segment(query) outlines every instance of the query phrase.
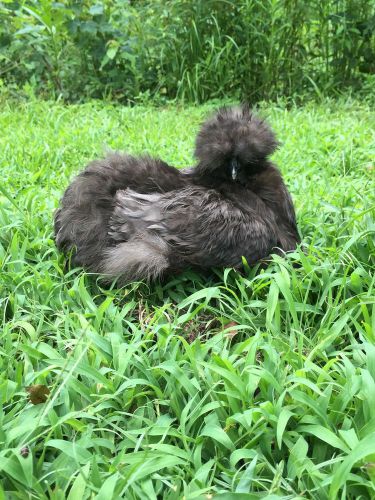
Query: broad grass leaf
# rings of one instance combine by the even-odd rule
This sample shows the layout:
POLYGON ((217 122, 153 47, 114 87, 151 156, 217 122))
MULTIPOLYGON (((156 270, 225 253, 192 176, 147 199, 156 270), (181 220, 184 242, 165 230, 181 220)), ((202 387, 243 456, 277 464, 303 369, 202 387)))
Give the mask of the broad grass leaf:
POLYGON ((45 446, 47 446, 58 449, 69 457, 76 461, 77 463, 82 464, 89 462, 93 455, 85 448, 81 446, 74 442, 65 441, 60 439, 53 439, 46 442, 45 446))
POLYGON ((141 496, 150 500, 158 500, 158 498, 154 488, 155 482, 152 477, 148 477, 150 478, 145 479, 144 478, 140 484, 141 492, 142 490, 141 496))
POLYGON ((351 470, 355 464, 363 460, 370 455, 375 456, 375 432, 370 434, 360 441, 352 451, 345 457, 340 465, 336 469, 333 475, 329 495, 330 500, 336 500, 340 489, 345 483, 347 480, 351 470))
MULTIPOLYGON (((371 376, 375 381, 375 344, 370 343, 366 342, 364 346, 365 347, 366 355, 366 362, 368 370, 371 375, 371 376)), ((374 303, 372 310, 372 322, 373 320, 374 334, 375 332, 375 305, 374 303)))
POLYGON ((32 326, 30 322, 19 320, 21 321, 17 321, 14 325, 14 328, 19 328, 17 327, 24 329, 29 336, 32 342, 34 342, 35 341, 37 337, 35 328, 32 326))
POLYGON ((224 403, 220 401, 213 401, 208 403, 207 403, 202 406, 197 404, 188 419, 186 423, 186 428, 188 432, 191 432, 193 428, 196 421, 202 416, 208 414, 213 411, 224 406, 224 403))
POLYGON ((308 445, 305 439, 301 435, 296 442, 290 450, 289 454, 289 458, 287 464, 288 477, 294 479, 297 477, 301 477, 305 469, 303 466, 307 455, 308 449, 308 445))
POLYGON ((114 493, 117 482, 119 479, 119 473, 115 472, 115 473, 111 474, 104 482, 100 489, 95 497, 95 500, 115 500, 114 493))
POLYGON ((67 500, 83 500, 85 492, 89 473, 90 469, 90 463, 87 463, 81 470, 75 479, 70 490, 68 495, 67 500))
POLYGON ((288 383, 293 383, 292 387, 299 387, 304 385, 305 386, 309 388, 315 393, 320 396, 324 396, 324 395, 317 385, 307 378, 299 375, 300 376, 293 376, 289 378, 288 379, 288 383))
POLYGON ((248 493, 250 489, 251 484, 254 478, 256 463, 257 465, 258 456, 256 455, 252 460, 250 463, 242 473, 240 477, 240 479, 236 487, 235 492, 238 493, 248 493))
POLYGON ((294 415, 291 411, 284 407, 281 411, 277 421, 276 438, 279 449, 281 449, 283 433, 284 433, 285 429, 290 418, 294 415))
POLYGON ((290 278, 286 269, 281 265, 281 273, 276 273, 274 278, 278 286, 280 291, 284 297, 286 301, 288 306, 288 310, 292 316, 295 326, 299 325, 298 319, 295 307, 295 301, 292 295, 290 288, 290 278))
MULTIPOLYGON (((31 486, 32 478, 31 476, 25 476, 25 472, 18 458, 15 454, 11 453, 10 457, 5 455, 5 454, 9 455, 10 450, 4 450, 4 452, 0 454, 0 472, 2 471, 1 477, 4 477, 4 473, 9 475, 12 478, 29 488, 31 486)), ((25 459, 30 461, 30 458, 25 459)), ((19 458, 23 459, 22 457, 19 458)))
POLYGON ((215 459, 210 459, 201 466, 196 472, 193 479, 192 478, 192 482, 198 482, 204 485, 207 484, 208 477, 215 464, 215 459))
POLYGON ((371 230, 366 230, 362 232, 354 235, 347 241, 342 250, 343 255, 344 254, 356 243, 361 240, 365 236, 373 234, 373 231, 371 230))
POLYGON ((102 384, 105 388, 111 388, 112 382, 105 377, 99 370, 89 364, 82 361, 77 365, 75 364, 75 360, 71 359, 70 360, 58 359, 51 359, 50 363, 64 369, 66 371, 73 369, 73 374, 79 374, 88 378, 94 381, 98 384, 102 384))
POLYGON ((375 380, 367 369, 361 369, 361 383, 362 381, 361 395, 364 399, 364 409, 366 420, 368 421, 375 417, 375 380))
POLYGON ((328 420, 327 416, 322 409, 316 400, 300 390, 293 389, 290 392, 291 397, 297 401, 307 406, 310 411, 319 418, 321 423, 324 423, 328 425, 328 420))
POLYGON ((257 454, 256 450, 243 448, 244 449, 237 449, 231 453, 230 458, 230 463, 231 467, 235 467, 237 463, 241 460, 244 460, 253 459, 257 454))
POLYGON ((348 446, 351 449, 355 448, 357 445, 359 441, 355 429, 351 428, 352 429, 344 430, 340 429, 338 432, 339 434, 348 446))
POLYGON ((268 294, 267 304, 266 319, 266 325, 271 328, 274 315, 278 302, 279 298, 279 288, 274 280, 273 282, 272 280, 271 285, 268 294))
POLYGON ((169 361, 165 361, 156 367, 166 372, 171 374, 178 384, 184 387, 185 390, 189 393, 191 397, 195 397, 194 396, 199 388, 195 386, 194 382, 188 378, 184 371, 176 362, 171 360, 169 361))
POLYGON ((235 447, 228 435, 220 426, 208 424, 204 427, 200 433, 200 437, 209 437, 215 441, 219 443, 229 450, 233 451, 235 447))
POLYGON ((186 465, 186 461, 176 456, 169 456, 154 452, 150 450, 150 452, 139 452, 128 454, 124 456, 122 462, 130 466, 132 479, 137 481, 148 477, 156 472, 172 467, 186 465))
POLYGON ((182 301, 180 303, 178 307, 180 309, 186 308, 188 306, 203 299, 207 304, 212 298, 216 298, 220 297, 221 293, 219 287, 208 287, 210 288, 205 288, 194 293, 182 301))
POLYGON ((313 348, 308 356, 308 360, 313 360, 315 356, 318 352, 322 351, 327 348, 327 346, 331 345, 341 332, 351 318, 352 314, 352 311, 349 311, 344 314, 336 321, 330 326, 329 331, 325 334, 323 339, 313 348))
POLYGON ((350 451, 346 443, 343 441, 335 434, 330 430, 320 425, 302 425, 297 428, 297 432, 311 434, 333 447, 341 450, 346 453, 350 451))
POLYGON ((242 379, 238 374, 231 370, 223 367, 218 366, 215 364, 205 363, 204 366, 209 370, 218 374, 228 383, 229 383, 238 395, 239 399, 241 397, 246 398, 246 386, 242 379))
POLYGON ((34 463, 34 459, 33 454, 29 452, 28 456, 24 456, 20 453, 17 453, 14 451, 17 457, 29 486, 30 487, 32 486, 33 482, 34 463))
POLYGON ((150 444, 149 447, 152 450, 160 452, 161 457, 163 454, 168 455, 175 456, 181 458, 187 462, 192 459, 189 453, 181 448, 177 446, 170 445, 161 443, 157 443, 155 444, 150 444))
POLYGON ((30 345, 25 344, 21 346, 21 348, 22 352, 26 353, 29 357, 31 359, 42 359, 46 356, 37 349, 30 346, 30 345))

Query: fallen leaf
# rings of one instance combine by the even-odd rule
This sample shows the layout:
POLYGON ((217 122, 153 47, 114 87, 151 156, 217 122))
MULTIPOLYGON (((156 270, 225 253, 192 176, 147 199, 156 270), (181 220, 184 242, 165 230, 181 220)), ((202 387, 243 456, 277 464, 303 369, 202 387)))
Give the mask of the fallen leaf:
POLYGON ((231 338, 238 334, 238 330, 232 328, 239 325, 240 324, 234 321, 232 321, 224 325, 224 328, 225 330, 230 329, 227 333, 226 331, 226 336, 231 337, 231 338))
POLYGON ((368 462, 370 463, 366 463, 364 466, 366 469, 368 474, 372 480, 372 482, 375 478, 375 462, 368 462))
POLYGON ((36 384, 38 385, 34 385, 26 387, 26 391, 28 392, 30 402, 35 405, 45 403, 50 393, 50 391, 47 386, 40 384, 36 384))

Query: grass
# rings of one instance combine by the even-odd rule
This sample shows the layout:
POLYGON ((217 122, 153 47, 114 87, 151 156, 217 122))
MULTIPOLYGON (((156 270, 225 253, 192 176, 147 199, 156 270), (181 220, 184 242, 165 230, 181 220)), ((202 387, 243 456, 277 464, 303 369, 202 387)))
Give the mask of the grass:
POLYGON ((161 284, 132 286, 121 289, 102 289, 96 278, 76 269, 66 273, 64 257, 57 253, 52 237, 52 213, 71 176, 109 147, 139 153, 147 150, 179 167, 191 164, 194 134, 208 107, 126 108, 100 104, 73 106, 35 101, 16 105, 3 102, 0 113, 0 169, 0 308, 2 324, 0 350, 0 499, 209 499, 375 499, 375 361, 374 194, 375 112, 358 102, 330 102, 287 110, 281 105, 263 106, 284 145, 275 156, 294 198, 307 254, 298 251, 286 259, 276 258, 266 270, 249 269, 243 277, 232 270, 214 271, 207 277, 189 272, 161 284), (37 391, 39 386, 49 386, 49 398, 40 404, 30 402, 26 388, 37 391))

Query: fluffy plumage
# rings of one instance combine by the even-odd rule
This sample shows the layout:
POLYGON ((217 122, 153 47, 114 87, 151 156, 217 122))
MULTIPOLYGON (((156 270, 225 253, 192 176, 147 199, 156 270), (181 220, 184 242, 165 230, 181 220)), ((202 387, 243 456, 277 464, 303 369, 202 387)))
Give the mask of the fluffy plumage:
POLYGON ((111 155, 105 160, 93 162, 74 180, 65 193, 55 217, 56 245, 65 251, 76 247, 75 263, 110 277, 120 277, 123 282, 155 278, 165 274, 178 272, 188 267, 206 268, 213 267, 240 267, 243 255, 250 265, 276 251, 286 252, 294 249, 299 241, 293 204, 279 171, 268 159, 279 143, 266 123, 252 114, 248 107, 243 106, 221 109, 203 124, 196 140, 195 154, 198 161, 195 167, 179 171, 159 160, 121 155, 111 155))
POLYGON ((149 157, 137 158, 127 155, 111 154, 106 159, 93 161, 72 182, 65 192, 60 203, 61 207, 55 212, 54 228, 57 247, 65 252, 75 249, 73 263, 98 273, 102 269, 105 252, 113 245, 114 241, 109 235, 110 221, 114 211, 116 194, 119 190, 128 188, 136 190, 141 193, 160 193, 181 188, 186 184, 179 171, 161 161, 149 157))

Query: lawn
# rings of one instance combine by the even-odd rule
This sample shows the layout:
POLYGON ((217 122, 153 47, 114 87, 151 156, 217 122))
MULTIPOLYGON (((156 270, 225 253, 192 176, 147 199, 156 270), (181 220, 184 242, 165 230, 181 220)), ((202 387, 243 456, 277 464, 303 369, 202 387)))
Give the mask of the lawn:
POLYGON ((329 101, 288 110, 282 105, 261 106, 283 143, 275 156, 295 201, 299 225, 305 247, 284 259, 276 257, 267 269, 247 269, 243 276, 232 270, 215 270, 205 276, 189 272, 153 286, 137 284, 121 289, 104 289, 96 277, 66 266, 66 259, 55 250, 52 229, 52 214, 71 177, 89 161, 112 149, 157 155, 179 168, 192 164, 194 137, 200 121, 212 107, 129 108, 96 103, 70 106, 34 101, 22 104, 1 103, 0 118, 0 309, 2 326, 0 348, 0 499, 198 499, 366 499, 375 498, 375 346, 374 209, 375 112, 362 103, 329 101))

